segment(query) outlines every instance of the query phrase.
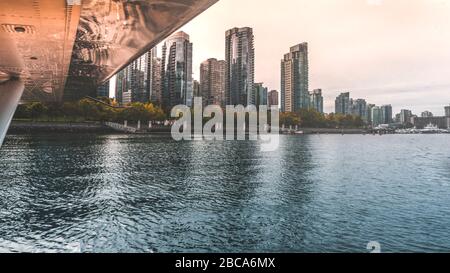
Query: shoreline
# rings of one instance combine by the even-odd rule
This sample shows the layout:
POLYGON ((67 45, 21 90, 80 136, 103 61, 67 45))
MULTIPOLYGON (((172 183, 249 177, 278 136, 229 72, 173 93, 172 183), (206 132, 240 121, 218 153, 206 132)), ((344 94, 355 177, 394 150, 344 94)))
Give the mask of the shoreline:
MULTIPOLYGON (((101 133, 122 134, 127 133, 122 131, 112 129, 101 122, 63 122, 51 121, 47 122, 39 121, 23 121, 13 120, 10 126, 8 133, 11 134, 44 133, 54 132, 63 133, 101 133)), ((305 134, 368 134, 367 130, 363 129, 340 129, 318 128, 302 128, 301 131, 305 134)), ((171 127, 165 127, 163 128, 155 128, 143 130, 139 132, 128 134, 152 135, 171 134, 171 127)))
MULTIPOLYGON (((114 129, 101 122, 64 122, 52 121, 48 122, 40 121, 27 121, 13 120, 8 131, 8 134, 20 134, 43 133, 79 133, 102 134, 125 134, 148 135, 171 135, 171 127, 156 127, 149 129, 144 127, 141 131, 130 132, 114 129)), ((370 129, 344 129, 322 128, 299 128, 298 133, 291 131, 280 132, 281 135, 319 135, 323 134, 346 135, 383 135, 398 134, 400 133, 371 131, 370 129)))
POLYGON ((100 122, 43 122, 21 121, 15 121, 13 120, 8 131, 8 134, 17 134, 40 133, 50 133, 48 132, 57 133, 112 133, 117 132, 112 129, 104 125, 100 122))

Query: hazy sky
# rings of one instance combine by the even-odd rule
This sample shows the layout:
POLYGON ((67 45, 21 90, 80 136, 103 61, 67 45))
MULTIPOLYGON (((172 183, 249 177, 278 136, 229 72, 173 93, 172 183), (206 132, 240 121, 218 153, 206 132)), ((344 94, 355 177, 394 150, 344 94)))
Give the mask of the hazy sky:
POLYGON ((442 0, 253 0, 220 0, 218 3, 195 19, 182 29, 191 35, 191 40, 194 44, 194 78, 199 79, 199 66, 202 61, 212 57, 224 59, 225 31, 230 28, 248 26, 254 28, 256 53, 256 82, 263 82, 271 89, 280 90, 280 61, 284 53, 288 52, 290 46, 303 42, 309 42, 310 62, 310 89, 323 88, 326 112, 334 111, 334 99, 340 92, 349 91, 353 98, 366 98, 370 103, 381 104, 392 104, 396 113, 403 108, 412 109, 417 115, 426 110, 431 110, 437 115, 442 115, 444 105, 450 104, 450 1, 442 0))

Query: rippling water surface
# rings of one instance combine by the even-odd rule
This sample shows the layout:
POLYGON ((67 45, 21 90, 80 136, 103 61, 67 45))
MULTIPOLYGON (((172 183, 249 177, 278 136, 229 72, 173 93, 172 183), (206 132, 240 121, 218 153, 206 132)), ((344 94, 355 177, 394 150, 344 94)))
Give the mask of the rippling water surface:
POLYGON ((384 252, 435 252, 450 251, 450 135, 341 136, 337 135, 282 136, 279 150, 272 153, 261 152, 259 143, 246 141, 224 142, 175 142, 166 137, 114 135, 99 136, 71 134, 63 135, 9 136, 0 152, 0 251, 52 252, 57 251, 114 252, 365 252, 368 241, 379 241, 384 252))

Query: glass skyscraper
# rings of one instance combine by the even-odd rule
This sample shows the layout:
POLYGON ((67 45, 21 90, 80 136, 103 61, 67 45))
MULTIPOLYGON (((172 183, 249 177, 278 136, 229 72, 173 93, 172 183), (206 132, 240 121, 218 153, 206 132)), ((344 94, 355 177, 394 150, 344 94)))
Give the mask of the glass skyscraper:
POLYGON ((308 109, 310 106, 309 81, 308 45, 306 42, 301 44, 297 45, 290 48, 290 52, 284 55, 284 58, 281 62, 281 107, 283 112, 296 112, 302 109, 308 109))
POLYGON ((139 57, 116 75, 116 84, 115 97, 118 102, 122 104, 137 102, 145 103, 151 100, 153 88, 153 70, 155 67, 153 63, 156 57, 156 48, 153 48, 152 50, 139 57))
POLYGON ((382 120, 383 124, 389 124, 393 122, 393 113, 392 106, 390 105, 383 105, 381 108, 382 116, 382 120))
POLYGON ((97 88, 97 97, 104 97, 109 98, 110 81, 108 80, 107 82, 97 88))
POLYGON ((342 93, 336 98, 335 103, 335 113, 337 114, 341 114, 346 115, 351 114, 351 108, 350 93, 348 92, 344 93, 342 93))
POLYGON ((256 100, 255 104, 258 108, 261 105, 268 105, 268 88, 263 86, 263 83, 255 83, 254 88, 254 96, 256 100))
POLYGON ((406 124, 411 123, 411 119, 413 115, 412 114, 411 110, 403 109, 402 109, 400 113, 400 123, 405 125, 406 124))
POLYGON ((361 117, 363 121, 367 122, 368 121, 367 110, 367 104, 366 100, 362 99, 358 99, 354 100, 351 100, 351 114, 357 116, 361 117))
POLYGON ((242 28, 235 28, 231 29, 226 32, 226 52, 225 50, 226 69, 225 100, 228 105, 242 105, 246 106, 250 104, 255 104, 254 89, 254 82, 255 60, 254 37, 252 28, 246 27, 242 28))
POLYGON ((167 111, 177 105, 185 105, 192 108, 193 102, 193 88, 192 67, 193 45, 190 41, 189 35, 184 32, 180 31, 169 37, 165 42, 162 49, 162 98, 162 106, 167 111))
POLYGON ((323 104, 324 100, 322 94, 322 90, 320 89, 316 89, 312 91, 310 95, 311 97, 310 102, 311 100, 311 108, 316 110, 316 111, 320 113, 324 113, 324 108, 323 104))
POLYGON ((379 126, 379 125, 383 124, 383 117, 381 108, 377 106, 376 106, 371 109, 371 116, 372 126, 375 127, 379 126))
POLYGON ((155 104, 157 105, 161 105, 162 103, 162 59, 157 57, 156 49, 155 49, 152 60, 151 83, 150 101, 155 104))
POLYGON ((218 60, 213 58, 205 61, 201 64, 200 69, 200 85, 201 95, 205 106, 210 105, 216 105, 225 106, 225 78, 226 62, 222 60, 218 60))

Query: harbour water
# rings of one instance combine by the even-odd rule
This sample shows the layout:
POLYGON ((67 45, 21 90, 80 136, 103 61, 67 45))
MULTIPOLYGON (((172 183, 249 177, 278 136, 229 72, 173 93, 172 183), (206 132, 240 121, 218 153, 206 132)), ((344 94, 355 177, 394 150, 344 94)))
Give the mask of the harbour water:
POLYGON ((450 135, 323 135, 281 136, 280 148, 275 152, 261 152, 260 143, 248 141, 216 142, 176 142, 165 136, 63 134, 59 135, 9 135, 0 152, 0 251, 53 252, 81 251, 86 252, 368 252, 366 247, 369 241, 379 242, 382 252, 442 252, 450 250, 450 135))

